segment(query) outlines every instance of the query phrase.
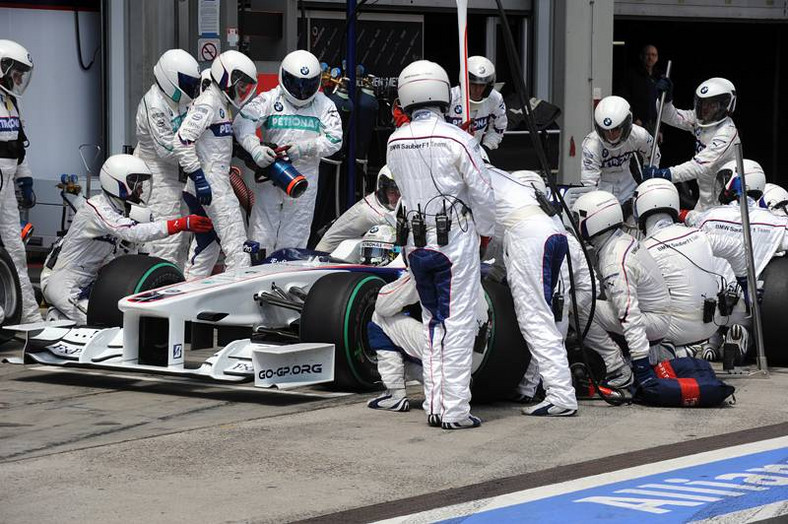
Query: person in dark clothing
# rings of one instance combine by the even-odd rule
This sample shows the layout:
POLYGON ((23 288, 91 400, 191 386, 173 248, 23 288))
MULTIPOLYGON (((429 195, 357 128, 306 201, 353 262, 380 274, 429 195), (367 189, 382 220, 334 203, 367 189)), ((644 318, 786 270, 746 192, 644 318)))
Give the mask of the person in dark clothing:
POLYGON ((639 64, 627 72, 626 77, 621 87, 621 96, 630 103, 633 116, 633 122, 638 125, 653 133, 655 126, 657 113, 655 100, 659 97, 656 88, 656 83, 661 76, 661 72, 656 65, 658 61, 658 50, 654 45, 648 44, 641 49, 639 56, 639 64))

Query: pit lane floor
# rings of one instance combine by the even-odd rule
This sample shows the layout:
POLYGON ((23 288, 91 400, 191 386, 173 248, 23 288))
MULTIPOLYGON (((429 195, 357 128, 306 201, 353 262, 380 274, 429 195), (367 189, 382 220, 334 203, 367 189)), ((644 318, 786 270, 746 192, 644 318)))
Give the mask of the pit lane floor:
MULTIPOLYGON (((485 420, 482 428, 456 433, 428 427, 423 413, 415 409, 407 414, 376 412, 365 407, 369 394, 339 395, 316 387, 296 393, 238 390, 193 382, 171 382, 148 375, 74 372, 34 365, 0 365, 0 522, 288 522, 308 518, 319 522, 373 522, 527 490, 532 501, 544 500, 562 510, 565 523, 589 521, 589 507, 599 504, 568 504, 564 499, 534 499, 532 489, 550 490, 551 496, 561 497, 567 482, 580 482, 578 490, 599 487, 609 490, 599 496, 613 495, 616 489, 646 489, 638 486, 655 482, 641 475, 627 476, 631 467, 654 464, 641 472, 663 472, 665 460, 694 460, 698 453, 788 436, 788 370, 773 369, 768 378, 737 378, 736 405, 725 409, 656 409, 638 406, 610 407, 598 401, 583 402, 576 418, 542 419, 520 416, 520 406, 508 402, 474 407, 474 412, 485 420), (609 482, 634 479, 623 487, 609 482)), ((467 504, 463 513, 430 513, 407 521, 428 521, 493 509, 492 502, 467 504)), ((757 514, 738 515, 728 522, 743 522, 788 513, 784 499, 757 514)), ((779 458, 737 448, 717 452, 721 458, 743 453, 757 462, 746 467, 779 463, 779 458)), ((0 357, 18 356, 19 343, 0 345, 0 357)), ((687 473, 689 481, 712 474, 706 471, 687 473)), ((525 507, 515 520, 527 520, 533 506, 525 507)), ((782 444, 766 452, 788 454, 782 444)), ((726 472, 740 471, 739 464, 726 464, 726 472)), ((501 514, 488 522, 506 520, 501 514)))

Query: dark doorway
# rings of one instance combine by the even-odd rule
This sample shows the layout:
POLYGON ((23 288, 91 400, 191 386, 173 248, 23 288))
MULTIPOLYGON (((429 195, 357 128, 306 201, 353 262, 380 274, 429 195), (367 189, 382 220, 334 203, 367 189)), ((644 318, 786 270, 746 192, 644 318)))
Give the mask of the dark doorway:
MULTIPOLYGON (((709 21, 705 22, 676 20, 615 19, 613 40, 624 41, 627 45, 614 47, 614 87, 628 67, 636 66, 640 49, 647 44, 654 44, 659 50, 659 65, 663 70, 668 59, 673 61, 671 76, 675 85, 674 104, 679 109, 692 109, 695 89, 703 81, 712 77, 724 77, 733 82, 737 89, 737 106, 733 118, 741 136, 745 157, 758 161, 763 166, 769 181, 788 187, 788 158, 780 153, 780 148, 788 139, 788 102, 784 94, 788 88, 788 35, 784 35, 788 24, 750 21, 709 21)), ((694 139, 692 134, 664 125, 664 137, 662 166, 667 167, 689 160, 694 152, 694 139)))

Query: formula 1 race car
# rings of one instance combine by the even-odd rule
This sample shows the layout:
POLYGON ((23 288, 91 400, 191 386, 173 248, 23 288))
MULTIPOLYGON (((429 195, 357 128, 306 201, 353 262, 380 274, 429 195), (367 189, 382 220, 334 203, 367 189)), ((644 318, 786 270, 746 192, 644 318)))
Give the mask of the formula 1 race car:
MULTIPOLYGON (((159 373, 230 383, 253 383, 257 386, 286 388, 329 382, 338 390, 361 391, 381 388, 375 355, 367 340, 367 328, 379 289, 405 271, 402 265, 368 266, 348 263, 307 250, 289 249, 272 254, 263 264, 186 283, 177 267, 161 259, 142 255, 130 255, 117 258, 102 269, 90 295, 87 327, 66 325, 62 322, 45 326, 38 324, 14 326, 13 330, 28 332, 23 357, 14 361, 62 366, 159 373), (206 359, 194 361, 200 349, 221 347, 206 359)), ((522 377, 530 358, 515 317, 511 295, 504 284, 484 282, 490 319, 474 352, 472 388, 475 400, 494 400, 508 396, 522 377)), ((14 284, 0 277, 5 291, 14 284)), ((9 311, 18 306, 4 304, 9 311)))

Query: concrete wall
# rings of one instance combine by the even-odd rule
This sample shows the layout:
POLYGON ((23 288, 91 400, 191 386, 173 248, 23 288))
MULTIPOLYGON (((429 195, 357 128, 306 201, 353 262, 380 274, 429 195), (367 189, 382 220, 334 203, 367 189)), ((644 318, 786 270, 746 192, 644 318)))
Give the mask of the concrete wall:
POLYGON ((580 173, 581 147, 583 139, 593 128, 593 115, 594 101, 612 93, 613 20, 614 0, 575 0, 555 4, 554 19, 553 102, 563 110, 559 123, 562 130, 560 154, 559 179, 560 183, 579 183, 580 173))

